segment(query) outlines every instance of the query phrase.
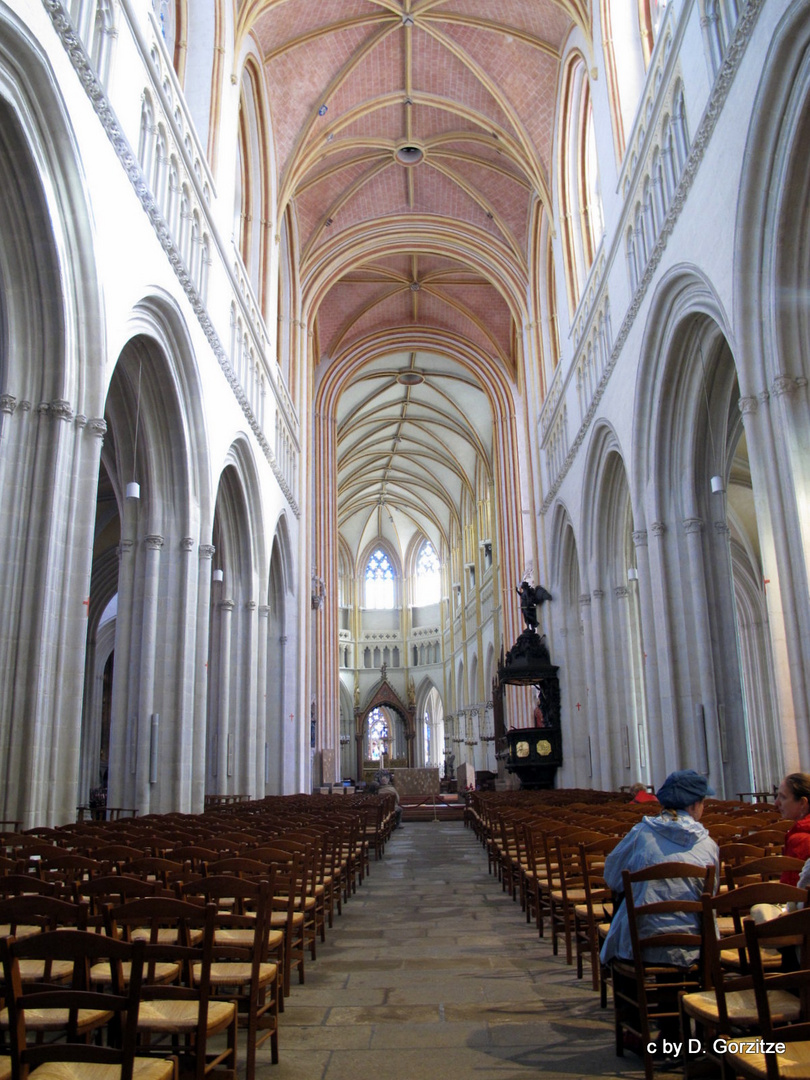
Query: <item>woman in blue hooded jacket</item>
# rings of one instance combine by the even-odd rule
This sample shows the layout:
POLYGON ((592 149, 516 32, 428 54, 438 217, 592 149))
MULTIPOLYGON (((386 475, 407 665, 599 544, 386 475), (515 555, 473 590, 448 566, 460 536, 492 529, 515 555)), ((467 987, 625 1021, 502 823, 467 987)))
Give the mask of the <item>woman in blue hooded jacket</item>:
MULTIPOLYGON (((634 872, 664 862, 684 862, 702 866, 715 865, 715 890, 719 880, 719 849, 701 822, 705 796, 714 794, 705 777, 692 770, 680 770, 669 775, 657 793, 663 811, 656 817, 646 817, 634 826, 606 858, 604 875, 607 886, 616 892, 623 890, 622 870, 634 872)), ((678 878, 638 883, 634 888, 634 899, 637 904, 676 899, 699 900, 702 887, 698 878, 678 878)), ((633 958, 626 908, 623 903, 615 914, 601 953, 602 962, 606 964, 615 957, 628 960, 633 958)), ((698 932, 699 922, 696 914, 674 913, 646 917, 644 933, 667 930, 698 932)), ((697 951, 676 947, 647 948, 644 958, 646 962, 690 966, 697 958, 697 951)))

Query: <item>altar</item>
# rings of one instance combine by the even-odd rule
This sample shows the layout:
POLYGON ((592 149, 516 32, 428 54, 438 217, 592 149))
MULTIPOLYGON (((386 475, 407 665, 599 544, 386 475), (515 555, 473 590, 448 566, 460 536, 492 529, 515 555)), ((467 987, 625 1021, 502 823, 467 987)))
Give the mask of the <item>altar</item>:
POLYGON ((424 768, 416 767, 414 768, 395 768, 390 770, 394 778, 395 786, 400 796, 438 796, 440 785, 440 773, 438 767, 424 768))

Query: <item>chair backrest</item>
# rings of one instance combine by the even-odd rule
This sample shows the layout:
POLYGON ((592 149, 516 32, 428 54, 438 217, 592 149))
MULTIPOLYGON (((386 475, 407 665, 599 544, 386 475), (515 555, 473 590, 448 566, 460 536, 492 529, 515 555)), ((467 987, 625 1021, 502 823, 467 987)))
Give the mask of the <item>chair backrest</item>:
POLYGON ((668 962, 680 967, 687 967, 699 957, 702 946, 702 904, 700 898, 703 892, 712 892, 716 867, 689 863, 669 862, 656 864, 634 872, 623 870, 622 875, 629 928, 635 962, 663 962, 668 962))
MULTIPOLYGON (((765 1042, 778 1041, 785 1042, 810 1040, 810 907, 758 924, 752 919, 746 920, 744 926, 761 1034, 765 1042), (800 1008, 799 1018, 791 1023, 775 1025, 769 993, 776 990, 786 991, 798 997, 800 1008), (798 969, 794 971, 767 971, 763 953, 776 948, 796 950, 798 969)), ((769 1080, 776 1080, 781 1075, 776 1060, 776 1055, 765 1050, 765 1060, 769 1080)))
POLYGON ((735 866, 727 866, 726 871, 726 876, 729 888, 736 888, 741 885, 780 879, 783 874, 799 873, 802 869, 806 860, 782 855, 767 855, 763 857, 744 861, 735 866))
POLYGON ((807 903, 808 890, 774 881, 744 885, 714 896, 704 893, 702 897, 703 913, 704 958, 707 984, 715 988, 720 1020, 720 1030, 728 1030, 727 995, 733 992, 749 989, 753 986, 744 924, 753 906, 759 904, 781 905, 791 903, 807 903), (732 920, 733 931, 719 937, 716 928, 716 920, 724 917, 732 920), (730 953, 737 952, 735 970, 730 970, 724 959, 730 953))
POLYGON ((5 978, 13 1077, 26 1077, 29 1070, 50 1062, 78 1062, 97 1065, 112 1064, 120 1067, 120 1080, 132 1080, 136 1045, 138 1006, 140 998, 145 947, 142 942, 133 944, 110 940, 102 935, 87 931, 58 930, 19 939, 0 939, 0 950, 5 978), (72 983, 57 985, 41 984, 23 989, 19 964, 23 960, 71 962, 73 969, 72 983), (64 1011, 66 1043, 29 1041, 26 1029, 26 1012, 44 1009, 64 1011), (118 1022, 104 1046, 89 1042, 78 1033, 80 1010, 116 1015, 118 1022), (102 993, 93 990, 90 980, 90 967, 103 963, 110 964, 109 989, 102 993), (124 990, 121 968, 123 961, 130 965, 128 985, 124 990))

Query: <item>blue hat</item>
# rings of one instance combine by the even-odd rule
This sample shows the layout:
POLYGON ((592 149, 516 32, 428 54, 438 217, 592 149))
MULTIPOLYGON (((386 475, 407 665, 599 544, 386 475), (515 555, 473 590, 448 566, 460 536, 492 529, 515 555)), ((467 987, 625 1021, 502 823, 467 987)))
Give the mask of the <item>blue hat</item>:
POLYGON ((657 793, 657 798, 663 807, 673 809, 682 809, 709 796, 713 796, 716 792, 709 785, 706 777, 691 769, 675 771, 668 776, 657 793))

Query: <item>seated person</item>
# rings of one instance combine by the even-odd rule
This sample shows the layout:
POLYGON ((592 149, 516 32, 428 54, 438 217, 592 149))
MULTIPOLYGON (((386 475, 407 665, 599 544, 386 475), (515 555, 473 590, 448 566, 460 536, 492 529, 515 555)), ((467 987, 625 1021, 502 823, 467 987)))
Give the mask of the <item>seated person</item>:
MULTIPOLYGON (((705 796, 714 794, 705 777, 692 770, 680 770, 669 775, 656 794, 663 811, 656 817, 648 816, 634 826, 606 858, 604 876, 607 886, 616 892, 623 890, 622 870, 634 872, 664 862, 692 863, 700 866, 715 865, 715 890, 719 881, 719 848, 701 822, 705 796)), ((699 900, 702 889, 699 879, 683 878, 639 883, 633 898, 639 905, 667 899, 699 900)), ((633 958, 626 908, 623 903, 615 913, 601 953, 602 962, 608 964, 613 957, 629 960, 633 958)), ((688 967, 697 960, 697 951, 674 946, 646 950, 645 961, 688 967)), ((650 916, 645 925, 647 931, 668 928, 698 933, 699 923, 696 915, 674 913, 657 916, 657 925, 651 926, 654 916, 650 916)))
POLYGON ((632 796, 631 801, 635 803, 639 803, 658 802, 656 795, 648 791, 646 785, 639 783, 635 783, 629 787, 629 794, 632 796))
POLYGON ((398 791, 394 785, 393 776, 389 773, 383 773, 381 777, 378 793, 383 795, 388 794, 393 794, 396 803, 395 812, 395 823, 394 827, 397 828, 401 826, 402 810, 400 806, 398 791))

